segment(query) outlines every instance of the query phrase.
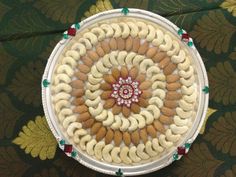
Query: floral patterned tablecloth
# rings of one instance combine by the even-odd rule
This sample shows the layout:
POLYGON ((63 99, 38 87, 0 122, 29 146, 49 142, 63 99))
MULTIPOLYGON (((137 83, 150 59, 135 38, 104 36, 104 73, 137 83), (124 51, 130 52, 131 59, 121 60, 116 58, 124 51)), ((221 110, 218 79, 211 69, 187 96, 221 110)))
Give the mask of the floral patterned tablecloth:
POLYGON ((182 28, 186 29, 194 40, 196 46, 199 50, 207 69, 210 85, 210 100, 208 112, 206 117, 207 123, 202 128, 201 133, 193 144, 189 152, 185 157, 162 170, 143 176, 152 177, 236 177, 236 171, 236 60, 236 0, 108 0, 55 0, 51 1, 45 0, 0 0, 0 177, 80 177, 107 176, 88 169, 65 155, 62 151, 57 148, 57 144, 47 125, 42 108, 41 97, 41 77, 48 58, 54 46, 62 36, 62 32, 66 30, 70 25, 98 12, 119 7, 132 7, 145 9, 164 16, 182 28))

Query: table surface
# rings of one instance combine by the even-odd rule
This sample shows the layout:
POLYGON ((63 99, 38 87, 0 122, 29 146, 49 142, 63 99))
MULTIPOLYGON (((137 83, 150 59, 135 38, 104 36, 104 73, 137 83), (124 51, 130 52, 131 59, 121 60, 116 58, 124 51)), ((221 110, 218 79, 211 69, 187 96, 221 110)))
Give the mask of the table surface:
POLYGON ((55 45, 62 36, 62 32, 66 30, 70 25, 98 12, 113 8, 126 7, 134 7, 148 10, 161 15, 165 17, 187 31, 193 39, 203 59, 206 66, 210 84, 210 99, 208 113, 206 117, 207 123, 203 126, 201 133, 191 147, 190 152, 180 160, 161 170, 144 176, 167 177, 232 177, 236 175, 236 67, 236 0, 127 0, 84 0, 72 1, 56 0, 52 1, 42 0, 0 0, 0 119, 0 177, 80 177, 107 176, 91 170, 81 165, 72 159, 68 158, 57 146, 56 142, 47 125, 41 103, 41 77, 48 58, 55 45))

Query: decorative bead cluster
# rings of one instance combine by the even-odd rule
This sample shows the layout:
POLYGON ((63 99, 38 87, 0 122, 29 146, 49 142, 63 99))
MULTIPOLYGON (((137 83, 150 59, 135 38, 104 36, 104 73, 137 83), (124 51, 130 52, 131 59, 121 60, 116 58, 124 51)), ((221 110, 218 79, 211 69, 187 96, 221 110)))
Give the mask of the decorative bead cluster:
POLYGON ((179 160, 183 155, 187 154, 187 153, 189 150, 191 146, 191 144, 189 143, 185 143, 184 145, 177 148, 177 152, 173 154, 173 160, 179 160))
POLYGON ((142 93, 140 89, 139 91, 139 84, 137 81, 133 81, 130 76, 125 79, 120 77, 118 80, 118 82, 114 84, 112 84, 112 92, 111 97, 115 98, 117 102, 118 105, 124 105, 128 107, 130 107, 133 102, 137 102, 139 101, 138 98, 141 93, 142 93))
POLYGON ((193 42, 192 38, 190 38, 187 32, 182 29, 180 29, 179 28, 178 33, 181 37, 182 41, 186 42, 189 47, 193 46, 193 42))
POLYGON ((125 15, 127 15, 129 13, 129 9, 127 7, 123 7, 125 8, 122 8, 121 12, 125 15))
POLYGON ((119 177, 123 177, 124 176, 122 171, 119 167, 118 171, 116 171, 116 175, 119 177))
POLYGON ((42 84, 45 88, 49 86, 48 85, 51 83, 46 79, 44 79, 42 83, 42 84))
POLYGON ((73 24, 68 30, 63 33, 63 37, 64 39, 68 39, 70 35, 71 36, 75 36, 76 35, 76 31, 80 28, 80 24, 78 22, 77 24, 73 24))
POLYGON ((67 144, 66 145, 65 140, 64 141, 63 139, 59 141, 59 146, 60 144, 61 149, 63 149, 63 150, 67 155, 75 158, 77 156, 77 152, 73 150, 73 146, 71 144, 67 144))
POLYGON ((206 86, 201 90, 206 94, 209 93, 209 88, 210 87, 206 86))

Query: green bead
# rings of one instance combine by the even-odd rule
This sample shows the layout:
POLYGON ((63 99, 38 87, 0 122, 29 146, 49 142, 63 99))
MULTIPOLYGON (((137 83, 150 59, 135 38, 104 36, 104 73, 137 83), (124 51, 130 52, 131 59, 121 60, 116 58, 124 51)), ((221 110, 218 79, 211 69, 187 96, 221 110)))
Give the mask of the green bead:
POLYGON ((190 41, 186 44, 190 47, 194 46, 193 45, 193 43, 194 42, 190 41))
POLYGON ((68 39, 68 34, 65 34, 64 32, 63 37, 64 39, 68 39))
POLYGON ((44 87, 49 87, 47 86, 51 83, 50 82, 49 83, 47 79, 44 79, 42 84, 43 84, 44 87))
POLYGON ((76 25, 75 23, 75 28, 78 30, 80 28, 80 24, 78 22, 76 25))
POLYGON ((206 86, 202 89, 203 92, 207 94, 208 92, 209 94, 209 88, 210 87, 206 86))
POLYGON ((178 32, 179 35, 182 35, 183 33, 183 29, 179 29, 178 32))
POLYGON ((119 177, 122 177, 123 175, 123 173, 121 169, 118 169, 117 173, 116 171, 116 175, 119 177))
POLYGON ((127 15, 129 13, 129 9, 126 7, 124 7, 121 12, 125 15, 127 15))
POLYGON ((77 156, 77 152, 73 151, 71 153, 71 157, 76 157, 77 156))
POLYGON ((60 145, 64 145, 65 144, 65 140, 60 140, 59 144, 60 142, 60 145))
POLYGON ((189 143, 185 143, 185 148, 189 149, 191 146, 191 144, 189 143))
POLYGON ((178 160, 179 157, 177 153, 176 152, 173 156, 174 161, 175 160, 178 160))

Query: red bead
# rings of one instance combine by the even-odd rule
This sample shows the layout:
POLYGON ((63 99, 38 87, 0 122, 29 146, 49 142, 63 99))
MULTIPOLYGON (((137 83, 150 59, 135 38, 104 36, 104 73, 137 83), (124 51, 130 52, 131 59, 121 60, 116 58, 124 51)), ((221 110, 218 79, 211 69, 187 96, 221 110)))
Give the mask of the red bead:
POLYGON ((73 149, 72 146, 73 145, 65 144, 64 147, 64 152, 67 153, 71 153, 73 149))
POLYGON ((177 150, 179 155, 185 155, 186 153, 185 148, 183 147, 178 147, 177 150))
POLYGON ((68 35, 73 36, 77 35, 76 34, 76 29, 74 28, 69 28, 67 32, 68 32, 68 35))
POLYGON ((185 34, 182 34, 182 40, 183 40, 187 42, 189 41, 189 35, 187 33, 183 33, 185 34))

